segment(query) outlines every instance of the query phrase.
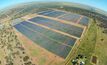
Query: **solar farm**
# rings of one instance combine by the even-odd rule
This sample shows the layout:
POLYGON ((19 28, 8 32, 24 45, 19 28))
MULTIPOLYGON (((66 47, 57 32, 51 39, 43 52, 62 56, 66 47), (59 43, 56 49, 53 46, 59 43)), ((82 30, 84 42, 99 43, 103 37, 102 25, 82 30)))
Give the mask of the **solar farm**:
POLYGON ((74 3, 59 2, 49 3, 37 3, 29 2, 31 3, 18 4, 21 6, 16 6, 12 8, 10 6, 10 8, 6 10, 2 10, 0 13, 0 65, 76 65, 81 65, 82 62, 82 65, 106 65, 107 63, 106 59, 107 55, 107 51, 106 53, 107 48, 106 45, 107 47, 106 41, 107 43, 107 22, 106 24, 107 18, 106 13, 104 14, 100 12, 96 8, 88 7, 87 6, 74 3))
POLYGON ((88 28, 89 19, 88 17, 81 15, 70 13, 65 11, 57 10, 47 9, 47 10, 35 13, 35 14, 28 15, 23 17, 22 18, 13 20, 13 23, 12 24, 16 30, 29 39, 35 43, 35 45, 39 46, 49 52, 55 55, 55 57, 58 57, 62 59, 62 60, 66 60, 68 56, 72 50, 73 47, 77 44, 80 39, 81 37, 82 39, 83 33, 87 32, 86 31, 87 26, 88 28))

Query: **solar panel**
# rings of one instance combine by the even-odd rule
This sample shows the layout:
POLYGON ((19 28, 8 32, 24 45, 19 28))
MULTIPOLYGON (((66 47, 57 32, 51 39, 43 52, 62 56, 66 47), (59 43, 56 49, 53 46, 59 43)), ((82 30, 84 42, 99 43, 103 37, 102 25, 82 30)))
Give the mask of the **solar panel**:
POLYGON ((88 26, 89 20, 89 18, 85 17, 84 17, 80 20, 79 24, 83 25, 88 26))
MULTIPOLYGON (((78 39, 74 38, 75 37, 79 37, 77 38, 81 37, 82 33, 84 29, 80 27, 74 25, 68 24, 63 23, 60 21, 55 20, 42 17, 36 16, 38 17, 35 17, 26 21, 21 22, 13 26, 24 35, 27 36, 27 37, 38 45, 51 52, 65 59, 69 53, 71 51, 72 47, 76 41, 78 39), (74 37, 72 37, 62 34, 59 33, 45 28, 41 26, 35 24, 39 24, 50 28, 50 29, 54 29, 60 31, 71 35, 74 36, 74 37)), ((55 17, 53 18, 58 17, 60 19, 75 23, 77 22, 77 21, 80 17, 80 15, 74 14, 70 13, 72 14, 68 14, 64 12, 51 10, 47 10, 47 11, 40 12, 37 14, 51 17, 55 17), (61 17, 59 16, 64 15, 61 17)), ((79 21, 79 24, 84 25, 88 25, 88 18, 84 17, 79 21)))
POLYGON ((65 15, 61 17, 58 18, 60 19, 72 22, 76 23, 76 22, 80 17, 80 15, 70 13, 65 15))
POLYGON ((51 52, 63 58, 67 58, 66 57, 70 51, 72 49, 70 47, 60 44, 57 42, 47 38, 47 37, 44 36, 37 32, 35 32, 31 30, 20 24, 18 24, 14 26, 16 29, 26 36, 37 44, 51 52))
POLYGON ((43 15, 48 14, 54 11, 52 10, 48 10, 44 11, 38 12, 39 15, 43 15))
POLYGON ((80 37, 83 31, 83 29, 79 27, 72 25, 65 24, 57 21, 45 18, 41 17, 37 17, 30 19, 30 21, 36 23, 44 25, 54 29, 62 31, 75 36, 78 37, 80 37))
POLYGON ((52 12, 44 15, 46 16, 53 17, 57 17, 65 14, 65 12, 58 11, 54 11, 52 12))
POLYGON ((33 29, 33 30, 43 34, 44 35, 48 37, 61 43, 62 45, 64 43, 67 45, 71 45, 70 46, 74 44, 76 40, 76 39, 63 35, 56 32, 51 31, 47 29, 43 28, 39 26, 37 26, 31 23, 27 22, 22 22, 21 24, 25 25, 29 28, 33 29), (69 43, 65 43, 65 42, 66 41, 71 41, 70 44, 69 43))

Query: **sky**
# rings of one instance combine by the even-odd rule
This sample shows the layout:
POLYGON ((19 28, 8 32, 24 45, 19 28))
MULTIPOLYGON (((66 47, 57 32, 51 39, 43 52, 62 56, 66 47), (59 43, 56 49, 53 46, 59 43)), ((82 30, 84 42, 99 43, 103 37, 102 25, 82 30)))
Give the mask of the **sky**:
POLYGON ((107 12, 107 0, 0 0, 0 10, 5 8, 9 6, 10 6, 21 3, 29 2, 36 1, 40 1, 38 2, 42 1, 40 2, 45 1, 51 1, 51 2, 55 1, 56 3, 56 1, 61 2, 71 2, 83 4, 87 5, 98 8, 107 12))

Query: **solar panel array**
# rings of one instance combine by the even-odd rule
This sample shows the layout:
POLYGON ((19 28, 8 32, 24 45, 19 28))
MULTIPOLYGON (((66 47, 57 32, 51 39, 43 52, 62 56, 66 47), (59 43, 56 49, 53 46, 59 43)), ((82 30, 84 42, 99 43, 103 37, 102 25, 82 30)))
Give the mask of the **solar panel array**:
MULTIPOLYGON (((63 58, 66 58, 69 53, 71 50, 74 44, 78 38, 80 38, 84 30, 85 29, 74 25, 62 23, 63 22, 59 21, 56 20, 43 17, 38 16, 33 18, 32 18, 28 20, 21 22, 13 26, 17 29, 17 30, 27 37, 38 45, 51 52, 63 58)), ((39 12, 38 15, 40 15, 56 18, 64 20, 71 22, 76 23, 77 19, 78 19, 82 16, 81 15, 73 14, 67 14, 66 12, 58 11, 50 10, 46 10, 48 11, 39 12)), ((88 18, 86 17, 82 17, 82 19, 78 21, 80 22, 76 24, 84 25, 86 26, 87 24, 88 26, 88 18)))
POLYGON ((49 11, 44 11, 37 14, 42 15, 43 15, 51 17, 57 17, 61 15, 65 14, 65 12, 57 11, 51 10, 47 10, 49 11))
POLYGON ((36 17, 31 19, 30 20, 30 21, 36 23, 44 25, 54 29, 62 31, 75 36, 80 37, 82 33, 83 29, 79 27, 72 25, 68 25, 57 21, 45 18, 41 17, 36 17))
POLYGON ((64 35, 59 34, 55 32, 45 29, 30 23, 26 22, 22 22, 19 24, 15 25, 15 28, 23 34, 33 41, 37 44, 46 49, 49 51, 50 51, 64 58, 66 58, 66 57, 70 51, 72 46, 73 44, 74 46, 74 44, 76 40, 76 39, 68 37, 64 35))
POLYGON ((69 22, 71 22, 76 23, 78 20, 79 19, 81 18, 81 21, 80 19, 79 24, 82 25, 87 26, 89 22, 89 18, 85 16, 81 17, 83 18, 80 17, 83 15, 73 14, 75 13, 70 13, 62 11, 57 10, 59 11, 55 10, 46 10, 48 11, 44 11, 37 14, 42 15, 56 18, 68 21, 69 22), (61 16, 61 17, 60 18, 60 16, 61 16))
POLYGON ((66 20, 72 22, 76 23, 75 22, 80 18, 80 15, 76 14, 70 14, 72 13, 68 14, 67 14, 62 17, 59 17, 59 19, 66 20))

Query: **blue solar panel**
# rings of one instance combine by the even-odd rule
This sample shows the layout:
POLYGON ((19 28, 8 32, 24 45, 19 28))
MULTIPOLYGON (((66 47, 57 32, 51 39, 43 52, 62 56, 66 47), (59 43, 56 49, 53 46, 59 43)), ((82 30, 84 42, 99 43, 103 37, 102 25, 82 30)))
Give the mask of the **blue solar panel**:
MULTIPOLYGON (((39 13, 40 15, 45 15, 45 16, 54 17, 54 18, 63 15, 65 16, 59 17, 59 19, 65 20, 69 22, 73 22, 76 23, 80 17, 81 15, 78 15, 78 14, 73 14, 73 13, 66 13, 66 12, 62 12, 62 11, 56 11, 56 10, 47 10, 47 11, 41 12, 39 13), (65 15, 64 14, 65 14, 65 15)), ((80 20, 79 24, 87 26, 88 25, 88 18, 87 17, 84 17, 80 20)), ((39 19, 40 19, 40 18, 39 19)))
POLYGON ((66 20, 72 22, 76 22, 80 17, 80 15, 69 13, 71 14, 67 14, 62 17, 59 17, 59 19, 66 20))
POLYGON ((74 44, 76 40, 76 39, 69 37, 66 36, 52 31, 46 29, 39 26, 37 26, 28 22, 21 22, 21 24, 25 25, 29 28, 33 29, 33 30, 41 33, 49 37, 50 38, 51 38, 57 41, 62 43, 63 44, 64 43, 68 45, 70 45, 70 46, 74 44), (66 43, 68 42, 65 43, 65 40, 66 41, 70 41, 70 43, 66 43))
POLYGON ((43 15, 53 12, 53 10, 46 10, 48 11, 38 12, 39 15, 43 15))
POLYGON ((53 11, 55 12, 52 12, 44 15, 46 16, 53 17, 57 17, 65 14, 65 12, 57 11, 53 11))
POLYGON ((62 31, 75 36, 80 37, 83 31, 83 28, 82 28, 72 25, 65 24, 57 21, 45 18, 41 17, 36 17, 29 20, 35 23, 41 24, 49 27, 55 29, 62 31))
POLYGON ((54 53, 59 56, 63 58, 66 58, 71 49, 70 47, 60 44, 59 43, 49 39, 46 37, 37 32, 35 32, 27 28, 21 24, 18 24, 14 26, 16 29, 26 36, 37 44, 51 52, 54 53))
POLYGON ((88 17, 84 17, 80 20, 79 24, 81 24, 87 26, 88 26, 89 20, 89 18, 88 17))

